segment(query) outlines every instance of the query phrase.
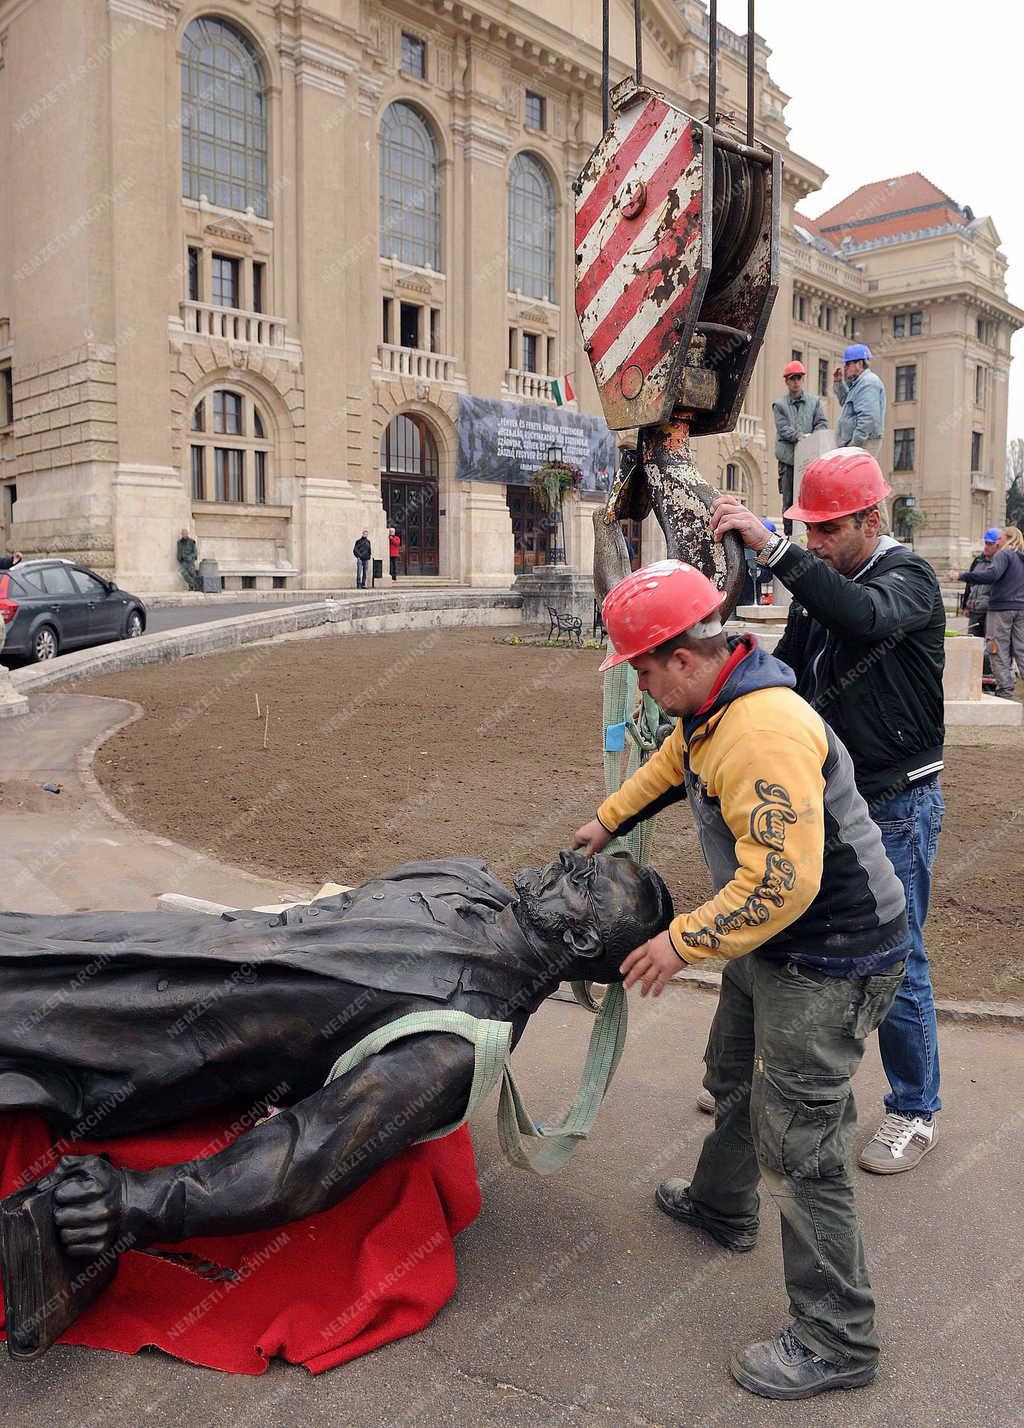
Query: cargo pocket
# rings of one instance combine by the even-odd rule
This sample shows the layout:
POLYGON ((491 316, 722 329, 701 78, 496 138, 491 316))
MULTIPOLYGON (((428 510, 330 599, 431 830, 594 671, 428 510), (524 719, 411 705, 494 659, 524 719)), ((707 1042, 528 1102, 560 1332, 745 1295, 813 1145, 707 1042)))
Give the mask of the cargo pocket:
POLYGON ((906 965, 901 962, 895 967, 864 979, 860 995, 852 1000, 850 1007, 850 1020, 847 1029, 850 1036, 858 1040, 863 1040, 875 1030, 885 1018, 904 978, 906 965))
POLYGON ((761 1166, 795 1179, 818 1179, 834 1174, 842 1168, 845 1160, 841 1131, 844 1114, 851 1092, 849 1078, 821 1076, 812 1081, 795 1078, 767 1067, 757 1067, 755 1071, 751 1102, 751 1119, 758 1159, 761 1166))

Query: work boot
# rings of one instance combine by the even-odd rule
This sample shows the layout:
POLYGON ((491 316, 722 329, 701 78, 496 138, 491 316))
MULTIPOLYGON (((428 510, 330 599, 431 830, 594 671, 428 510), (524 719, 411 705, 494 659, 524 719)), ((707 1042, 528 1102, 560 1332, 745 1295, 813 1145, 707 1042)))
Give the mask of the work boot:
POLYGON ((697 1107, 700 1111, 713 1116, 716 1111, 716 1102, 714 1096, 708 1091, 702 1088, 697 1097, 696 1102, 697 1107))
POLYGON ((878 1371, 878 1361, 868 1363, 834 1362, 821 1358, 808 1349, 797 1339, 790 1326, 770 1340, 754 1343, 731 1359, 730 1370, 738 1384, 753 1393, 770 1399, 803 1399, 834 1389, 848 1389, 863 1386, 873 1381, 878 1371))
POLYGON ((679 1178, 670 1178, 659 1185, 655 1195, 657 1207, 670 1217, 702 1230, 727 1249, 736 1252, 748 1252, 756 1246, 757 1229, 734 1230, 710 1223, 689 1196, 689 1182, 679 1178))
POLYGON ((937 1125, 934 1117, 927 1119, 920 1116, 907 1116, 894 1112, 886 1114, 874 1136, 864 1147, 857 1158, 859 1166, 869 1172, 881 1174, 895 1174, 913 1169, 935 1144, 937 1139, 937 1125))

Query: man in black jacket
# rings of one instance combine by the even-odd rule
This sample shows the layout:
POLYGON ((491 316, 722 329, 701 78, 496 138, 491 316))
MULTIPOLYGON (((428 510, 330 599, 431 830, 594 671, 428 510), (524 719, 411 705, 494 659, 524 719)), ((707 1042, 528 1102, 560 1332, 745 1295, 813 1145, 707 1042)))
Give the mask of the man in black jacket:
POLYGON ((807 524, 807 552, 786 538, 774 536, 731 495, 717 499, 711 520, 718 537, 734 529, 794 595, 785 632, 774 653, 797 673, 797 691, 824 717, 851 753, 858 787, 882 833, 884 847, 906 892, 909 929, 905 979, 879 1031, 880 1052, 890 1086, 881 1125, 858 1159, 862 1168, 889 1175, 913 1168, 936 1141, 935 1113, 940 1109, 937 1029, 930 973, 922 937, 943 810, 938 774, 943 766, 943 686, 945 613, 936 575, 928 563, 882 533, 882 502, 892 492, 873 456, 859 448, 840 448, 811 463, 804 473, 799 500, 785 515, 807 524))
POLYGON ((368 530, 364 529, 354 544, 353 549, 353 554, 356 560, 356 589, 366 589, 372 551, 371 545, 368 535, 368 530))
POLYGON ((7 571, 22 560, 22 556, 20 552, 14 552, 11 556, 4 555, 0 556, 0 572, 7 571))

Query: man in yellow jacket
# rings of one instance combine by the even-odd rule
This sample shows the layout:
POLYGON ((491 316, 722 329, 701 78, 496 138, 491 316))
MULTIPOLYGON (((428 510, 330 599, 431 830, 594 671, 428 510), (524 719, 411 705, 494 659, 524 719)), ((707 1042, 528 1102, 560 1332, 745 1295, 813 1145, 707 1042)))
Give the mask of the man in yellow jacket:
POLYGON ((732 1359, 731 1373, 744 1388, 770 1398, 797 1398, 868 1383, 876 1376, 879 1346, 853 1191, 849 1148, 856 1115, 850 1084, 866 1039, 884 1017, 902 977, 907 926, 904 894, 856 786, 849 754, 820 716, 794 692, 795 676, 747 636, 726 639, 717 616, 721 595, 701 573, 677 561, 663 561, 632 573, 609 593, 602 613, 614 652, 601 668, 629 659, 641 687, 678 723, 660 748, 577 832, 573 843, 590 854, 671 803, 688 797, 714 888, 713 897, 634 950, 622 965, 626 984, 658 996, 675 971, 710 957, 726 959, 721 994, 708 1045, 704 1085, 716 1098, 716 1126, 706 1139, 692 1181, 670 1178, 656 1192, 661 1210, 737 1252, 753 1248, 758 1226, 758 1179, 763 1178, 782 1215, 784 1265, 794 1323, 768 1341, 751 1345, 732 1359))

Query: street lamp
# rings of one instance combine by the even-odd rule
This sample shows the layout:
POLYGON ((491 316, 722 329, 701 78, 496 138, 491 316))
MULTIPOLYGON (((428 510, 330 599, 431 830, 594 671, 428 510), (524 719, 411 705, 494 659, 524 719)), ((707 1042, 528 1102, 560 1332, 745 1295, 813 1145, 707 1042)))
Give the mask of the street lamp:
MULTIPOLYGON (((553 523, 553 528, 549 537, 549 565, 564 565, 566 561, 564 543, 564 525, 563 496, 561 485, 559 488, 557 515, 553 523), (561 529, 562 544, 558 545, 559 529, 561 529)), ((563 459, 563 448, 556 444, 552 444, 547 447, 546 459, 549 464, 561 463, 563 459)))

